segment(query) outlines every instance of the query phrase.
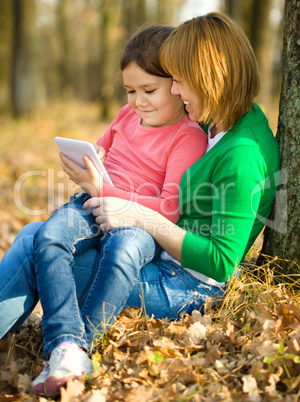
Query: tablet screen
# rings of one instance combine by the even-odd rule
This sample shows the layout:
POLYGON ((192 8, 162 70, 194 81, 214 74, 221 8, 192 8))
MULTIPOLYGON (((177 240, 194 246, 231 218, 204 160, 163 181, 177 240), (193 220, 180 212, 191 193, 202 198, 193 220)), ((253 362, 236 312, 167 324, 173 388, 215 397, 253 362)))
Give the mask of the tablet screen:
POLYGON ((108 184, 113 185, 113 184, 105 168, 94 147, 91 143, 84 141, 71 139, 60 137, 55 137, 54 139, 60 150, 70 159, 85 169, 85 166, 82 158, 86 155, 90 158, 99 172, 102 176, 104 182, 108 184))

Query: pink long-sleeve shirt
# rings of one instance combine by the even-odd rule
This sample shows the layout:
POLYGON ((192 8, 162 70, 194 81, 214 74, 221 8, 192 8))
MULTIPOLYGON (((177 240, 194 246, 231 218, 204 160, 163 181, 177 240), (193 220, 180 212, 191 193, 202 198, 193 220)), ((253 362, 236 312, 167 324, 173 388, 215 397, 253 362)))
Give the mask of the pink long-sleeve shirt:
POLYGON ((145 127, 141 125, 141 119, 130 106, 126 105, 122 108, 113 122, 97 143, 105 149, 107 154, 105 164, 106 169, 115 186, 104 183, 100 196, 111 196, 134 201, 153 210, 157 211, 173 222, 177 222, 179 218, 179 186, 181 178, 184 172, 205 153, 207 144, 207 136, 201 128, 186 115, 178 122, 169 126, 154 128, 145 127))

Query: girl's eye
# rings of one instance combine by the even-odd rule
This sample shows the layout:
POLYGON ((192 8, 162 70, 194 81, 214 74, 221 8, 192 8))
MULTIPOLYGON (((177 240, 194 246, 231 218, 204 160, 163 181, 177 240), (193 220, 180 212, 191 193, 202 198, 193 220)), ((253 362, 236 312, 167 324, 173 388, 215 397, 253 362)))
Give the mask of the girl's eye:
POLYGON ((154 93, 155 89, 151 90, 145 90, 146 95, 147 94, 151 94, 154 93))
POLYGON ((136 91, 133 90, 127 90, 127 94, 132 94, 136 91))

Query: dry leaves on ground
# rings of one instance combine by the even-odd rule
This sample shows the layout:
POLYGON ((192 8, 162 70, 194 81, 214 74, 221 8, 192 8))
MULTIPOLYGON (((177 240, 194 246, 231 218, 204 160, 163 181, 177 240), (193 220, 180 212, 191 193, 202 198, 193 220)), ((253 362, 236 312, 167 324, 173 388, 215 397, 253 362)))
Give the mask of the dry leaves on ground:
MULTIPOLYGON (((291 296, 281 284, 268 291, 252 292, 252 306, 249 301, 249 290, 237 279, 232 285, 235 289, 235 302, 228 292, 231 302, 230 311, 224 308, 229 301, 225 299, 215 310, 208 306, 204 317, 197 311, 176 321, 161 320, 150 317, 146 320, 141 310, 137 308, 128 308, 123 311, 106 336, 96 346, 97 351, 92 355, 95 370, 93 374, 83 379, 69 382, 67 388, 62 390, 60 400, 64 402, 92 401, 178 401, 275 401, 296 402, 300 395, 300 318, 299 295, 291 296)), ((43 402, 45 399, 24 394, 29 384, 29 378, 33 378, 42 369, 41 330, 39 317, 31 317, 16 336, 7 342, 8 346, 1 351, 1 385, 6 391, 1 394, 0 401, 18 401, 33 400, 43 402), (13 397, 4 396, 12 393, 13 397)))

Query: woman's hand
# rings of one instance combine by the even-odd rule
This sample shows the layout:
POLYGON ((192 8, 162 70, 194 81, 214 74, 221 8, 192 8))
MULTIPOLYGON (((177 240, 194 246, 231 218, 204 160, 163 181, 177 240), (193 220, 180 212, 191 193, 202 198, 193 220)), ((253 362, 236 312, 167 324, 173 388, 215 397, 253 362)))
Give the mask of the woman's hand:
POLYGON ((134 226, 139 227, 143 226, 144 222, 145 214, 152 215, 156 212, 142 206, 135 202, 113 197, 95 197, 97 198, 92 198, 85 202, 83 209, 94 208, 93 213, 99 226, 102 231, 107 231, 114 228, 134 226))
POLYGON ((142 229, 146 231, 159 243, 162 248, 179 261, 181 261, 181 252, 183 240, 187 232, 157 212, 141 205, 135 202, 113 197, 97 197, 87 200, 83 206, 83 209, 94 208, 93 213, 99 226, 102 231, 107 231, 114 228, 134 226, 142 229))
POLYGON ((83 161, 86 167, 86 169, 83 168, 64 155, 61 151, 59 155, 61 159, 61 164, 63 169, 68 175, 70 180, 77 184, 79 186, 92 197, 99 196, 101 190, 103 185, 103 180, 101 176, 89 157, 85 156, 83 157, 83 161))

